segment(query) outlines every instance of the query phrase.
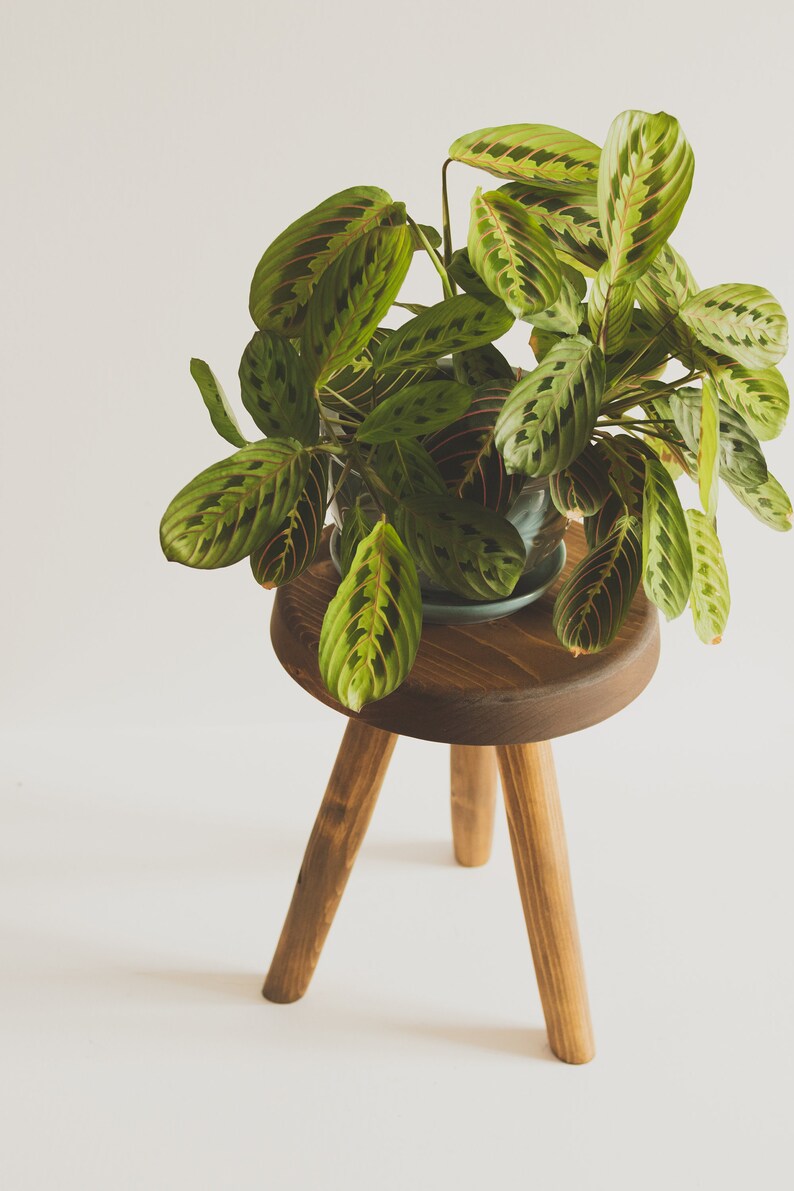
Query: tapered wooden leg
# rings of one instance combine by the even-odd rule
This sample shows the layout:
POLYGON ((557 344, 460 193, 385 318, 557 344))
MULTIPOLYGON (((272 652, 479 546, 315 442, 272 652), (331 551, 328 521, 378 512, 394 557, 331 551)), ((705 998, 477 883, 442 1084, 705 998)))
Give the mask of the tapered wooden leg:
POLYGON ((497 751, 516 869, 551 1050, 566 1063, 585 1063, 593 1058, 595 1050, 571 886, 566 843, 551 745, 546 742, 537 744, 498 746, 497 751))
POLYGON ((479 866, 486 863, 491 853, 496 792, 496 756, 494 747, 452 745, 450 757, 451 775, 451 809, 453 841, 456 860, 463 866, 479 866))
POLYGON ((263 995, 272 1002, 285 1003, 297 1000, 306 992, 370 820, 397 739, 396 735, 376 729, 357 719, 350 719, 308 844, 291 903, 263 990, 263 995))

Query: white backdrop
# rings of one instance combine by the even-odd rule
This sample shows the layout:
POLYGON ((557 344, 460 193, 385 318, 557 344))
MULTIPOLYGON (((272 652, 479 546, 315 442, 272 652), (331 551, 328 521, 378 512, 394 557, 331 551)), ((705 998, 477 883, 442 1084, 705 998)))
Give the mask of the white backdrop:
MULTIPOLYGON (((628 106, 679 116, 697 157, 693 192, 674 240, 703 286, 730 280, 762 283, 794 312, 789 233, 792 9, 781 1, 645 4, 415 3, 116 3, 7 4, 0 29, 0 89, 4 116, 2 254, 3 761, 0 926, 3 930, 4 1122, 12 1127, 0 1151, 10 1188, 69 1187, 294 1187, 517 1186, 534 1177, 546 1189, 781 1185, 791 1029, 790 911, 792 594, 794 538, 766 531, 726 491, 719 516, 734 604, 723 646, 702 648, 686 618, 664 629, 662 664, 650 691, 620 717, 557 747, 600 1055, 586 1071, 549 1063, 502 823, 491 867, 473 875, 449 867, 444 749, 403 741, 310 997, 291 1010, 265 1005, 257 996, 342 724, 290 683, 273 658, 266 633, 272 597, 256 588, 245 565, 205 575, 167 564, 159 553, 157 522, 170 496, 193 474, 223 454, 187 370, 190 355, 206 357, 233 395, 240 354, 250 335, 247 288, 260 252, 289 221, 327 195, 357 182, 384 186, 421 221, 439 224, 439 170, 452 138, 481 126, 526 120, 560 124, 601 143, 613 116, 628 106)), ((462 241, 475 173, 452 168, 453 224, 462 241)), ((792 445, 787 436, 767 451, 773 471, 794 489, 792 445)), ((437 278, 419 265, 409 285, 415 301, 436 300, 437 278)))

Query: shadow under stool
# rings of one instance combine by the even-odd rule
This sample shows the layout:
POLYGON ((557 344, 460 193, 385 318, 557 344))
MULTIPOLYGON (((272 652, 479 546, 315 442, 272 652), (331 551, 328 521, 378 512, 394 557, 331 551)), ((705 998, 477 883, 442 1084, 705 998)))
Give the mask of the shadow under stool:
MULTIPOLYGON (((369 823, 398 735, 450 744, 452 830, 456 859, 467 867, 485 863, 490 853, 498 768, 503 789, 515 866, 551 1050, 567 1063, 587 1063, 595 1052, 551 741, 609 718, 633 700, 649 682, 659 658, 658 614, 640 589, 618 637, 604 653, 573 658, 555 639, 551 615, 556 587, 534 604, 500 621, 464 626, 425 625, 414 669, 398 691, 353 716, 324 689, 316 662, 323 614, 340 581, 328 553, 328 530, 316 560, 300 578, 277 592, 271 623, 271 637, 278 658, 291 677, 311 695, 350 718, 308 845, 291 903, 263 990, 265 998, 278 1003, 294 1002, 305 994, 369 823)), ((582 528, 573 525, 567 534, 568 560, 559 584, 586 552, 582 528)))

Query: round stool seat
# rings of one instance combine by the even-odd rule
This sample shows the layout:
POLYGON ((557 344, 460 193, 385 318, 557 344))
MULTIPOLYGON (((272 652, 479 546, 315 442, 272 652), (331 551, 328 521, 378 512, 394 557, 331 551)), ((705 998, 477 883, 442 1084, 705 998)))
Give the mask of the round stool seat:
MULTIPOLYGON (((615 714, 640 694, 655 671, 659 654, 658 613, 640 588, 618 637, 603 653, 574 657, 559 644, 551 624, 555 592, 587 550, 581 526, 573 525, 566 536, 568 557, 564 572, 553 588, 535 603, 499 621, 459 626, 425 624, 415 664, 408 678, 395 693, 364 708, 355 718, 387 732, 443 743, 471 745, 506 745, 545 741, 591 726, 615 714)), ((316 659, 323 616, 340 580, 329 555, 327 529, 316 560, 297 580, 277 592, 271 622, 271 638, 278 659, 294 680, 315 698, 349 717, 354 715, 331 697, 322 683, 316 659)))

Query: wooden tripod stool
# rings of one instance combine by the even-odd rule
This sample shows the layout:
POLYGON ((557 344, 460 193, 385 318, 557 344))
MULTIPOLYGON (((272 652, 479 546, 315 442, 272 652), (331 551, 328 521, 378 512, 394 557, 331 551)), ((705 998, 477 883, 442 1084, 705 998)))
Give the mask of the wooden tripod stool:
MULTIPOLYGON (((550 740, 605 720, 631 702, 649 682, 658 661, 659 635, 657 613, 640 590, 618 638, 605 653, 575 659, 558 644, 551 625, 552 593, 507 619, 473 626, 425 626, 414 670, 397 692, 353 716, 330 697, 319 678, 317 655, 322 617, 339 581, 328 554, 327 537, 315 562, 300 578, 277 593, 271 624, 273 646, 284 668, 309 694, 351 717, 309 842, 285 923, 263 990, 265 998, 280 1003, 296 1001, 306 992, 370 819, 398 735, 451 744, 452 825, 455 853, 461 865, 483 865, 490 853, 498 762, 505 799, 512 849, 550 1045, 556 1056, 569 1063, 585 1063, 594 1056, 594 1045, 571 887, 565 837, 550 740)), ((583 556, 585 545, 580 527, 569 530, 567 570, 583 556)))

